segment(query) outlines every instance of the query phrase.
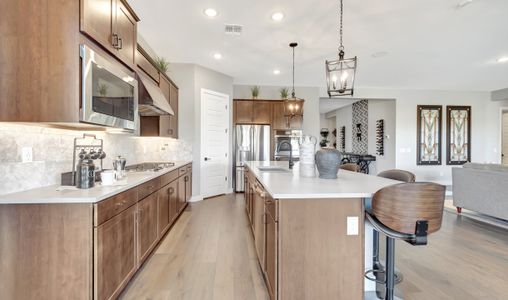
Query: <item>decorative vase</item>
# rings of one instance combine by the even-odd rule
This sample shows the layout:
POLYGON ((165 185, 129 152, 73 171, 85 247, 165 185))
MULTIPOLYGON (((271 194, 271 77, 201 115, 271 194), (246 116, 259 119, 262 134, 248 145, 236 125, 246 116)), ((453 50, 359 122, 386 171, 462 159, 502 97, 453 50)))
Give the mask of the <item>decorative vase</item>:
POLYGON ((317 151, 315 160, 319 174, 319 178, 328 179, 337 179, 337 174, 339 170, 339 166, 341 161, 341 156, 340 152, 336 149, 332 148, 322 148, 321 150, 317 151))

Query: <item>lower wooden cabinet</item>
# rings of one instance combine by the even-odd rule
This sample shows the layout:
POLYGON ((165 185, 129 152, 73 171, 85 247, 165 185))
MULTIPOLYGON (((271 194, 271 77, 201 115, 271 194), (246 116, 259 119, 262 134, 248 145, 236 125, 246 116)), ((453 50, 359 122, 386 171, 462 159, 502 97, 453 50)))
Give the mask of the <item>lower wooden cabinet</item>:
POLYGON ((180 212, 183 208, 186 202, 186 185, 185 176, 183 176, 178 179, 178 187, 177 206, 177 212, 180 212))
POLYGON ((162 187, 159 192, 158 199, 158 233, 161 237, 167 230, 170 226, 170 213, 169 209, 170 205, 170 192, 169 185, 165 185, 167 186, 162 187))
POLYGON ((157 241, 158 235, 158 223, 157 225, 158 212, 157 208, 158 204, 158 193, 154 193, 142 200, 138 203, 137 218, 138 223, 137 226, 138 250, 138 262, 142 263, 150 253, 157 241))
POLYGON ((254 234, 255 246, 259 261, 263 271, 265 271, 265 221, 265 208, 264 210, 265 195, 264 191, 259 187, 257 183, 254 183, 253 210, 253 226, 254 234))
POLYGON ((94 295, 94 299, 99 300, 116 298, 137 269, 136 246, 136 226, 135 222, 136 218, 137 204, 131 207, 94 229, 94 284, 95 288, 94 295))
POLYGON ((0 205, 0 220, 5 221, 0 229, 0 266, 7 271, 0 273, 0 299, 64 299, 103 300, 116 299, 174 222, 185 207, 192 185, 192 168, 189 164, 116 195, 96 203, 48 204, 24 204, 0 205), (40 245, 51 245, 44 248, 40 245))
POLYGON ((277 276, 278 272, 277 267, 278 232, 278 228, 275 215, 274 217, 267 207, 269 201, 273 203, 274 200, 268 195, 265 204, 266 228, 266 248, 265 259, 266 263, 265 274, 266 279, 269 293, 271 299, 277 299, 277 276))
POLYGON ((191 198, 192 194, 192 173, 188 172, 187 175, 184 176, 185 188, 185 202, 189 202, 191 198))

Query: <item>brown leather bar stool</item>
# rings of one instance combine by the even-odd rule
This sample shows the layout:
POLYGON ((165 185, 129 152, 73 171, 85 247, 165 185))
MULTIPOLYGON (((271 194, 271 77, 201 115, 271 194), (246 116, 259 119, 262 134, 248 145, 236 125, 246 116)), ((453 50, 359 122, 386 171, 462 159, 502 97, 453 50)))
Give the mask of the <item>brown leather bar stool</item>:
POLYGON ((386 235, 386 252, 385 295, 384 299, 389 300, 394 300, 395 270, 395 239, 399 239, 407 242, 415 246, 427 245, 427 236, 439 230, 441 226, 442 221, 445 192, 445 187, 441 185, 433 183, 402 183, 383 188, 374 194, 372 202, 372 209, 367 211, 366 215, 375 230, 386 235))
MULTIPOLYGON (((384 274, 384 266, 380 263, 379 248, 379 233, 375 230, 373 230, 373 269, 369 271, 366 275, 369 273, 373 273, 377 284, 376 290, 379 298, 385 292, 381 290, 382 286, 380 288, 379 284, 384 284, 385 277, 384 274)), ((391 169, 379 173, 377 176, 407 183, 414 183, 416 178, 414 174, 408 171, 397 169, 391 169)), ((395 283, 397 284, 402 281, 402 273, 396 271, 396 276, 395 283)), ((373 279, 367 276, 367 278, 373 280, 373 279)))
POLYGON ((360 172, 360 168, 357 164, 353 163, 347 163, 339 166, 339 168, 345 170, 355 172, 360 172))

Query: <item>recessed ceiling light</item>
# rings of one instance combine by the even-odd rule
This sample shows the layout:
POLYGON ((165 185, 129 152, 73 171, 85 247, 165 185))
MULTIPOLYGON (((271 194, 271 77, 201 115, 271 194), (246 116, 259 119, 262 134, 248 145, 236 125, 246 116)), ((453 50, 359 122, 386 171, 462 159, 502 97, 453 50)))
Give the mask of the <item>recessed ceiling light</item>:
POLYGON ((508 56, 505 56, 500 58, 496 61, 499 63, 504 63, 508 62, 508 56))
POLYGON ((216 10, 212 8, 208 8, 204 10, 204 14, 207 16, 212 18, 217 16, 218 14, 217 10, 216 10))
POLYGON ((213 56, 216 60, 218 60, 222 59, 222 54, 220 53, 214 53, 213 56))
POLYGON ((280 12, 275 12, 277 13, 273 13, 271 17, 272 19, 272 20, 276 21, 280 21, 284 18, 284 14, 280 12))
POLYGON ((462 0, 464 1, 460 1, 457 5, 457 8, 460 9, 465 7, 470 4, 472 4, 473 0, 462 0))
POLYGON ((273 72, 274 75, 278 75, 282 72, 278 69, 274 69, 273 72))

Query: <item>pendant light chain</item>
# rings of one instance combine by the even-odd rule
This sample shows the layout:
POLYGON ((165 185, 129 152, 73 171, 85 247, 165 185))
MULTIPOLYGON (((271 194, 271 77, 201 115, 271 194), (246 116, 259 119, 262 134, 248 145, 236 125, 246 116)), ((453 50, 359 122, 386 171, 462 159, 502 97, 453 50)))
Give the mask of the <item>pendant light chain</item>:
POLYGON ((340 19, 340 23, 339 38, 340 42, 339 51, 343 51, 344 50, 343 41, 343 0, 340 0, 340 11, 339 15, 340 19))
POLYGON ((292 98, 295 98, 295 86, 294 81, 295 83, 295 47, 292 47, 293 53, 292 72, 292 98))

